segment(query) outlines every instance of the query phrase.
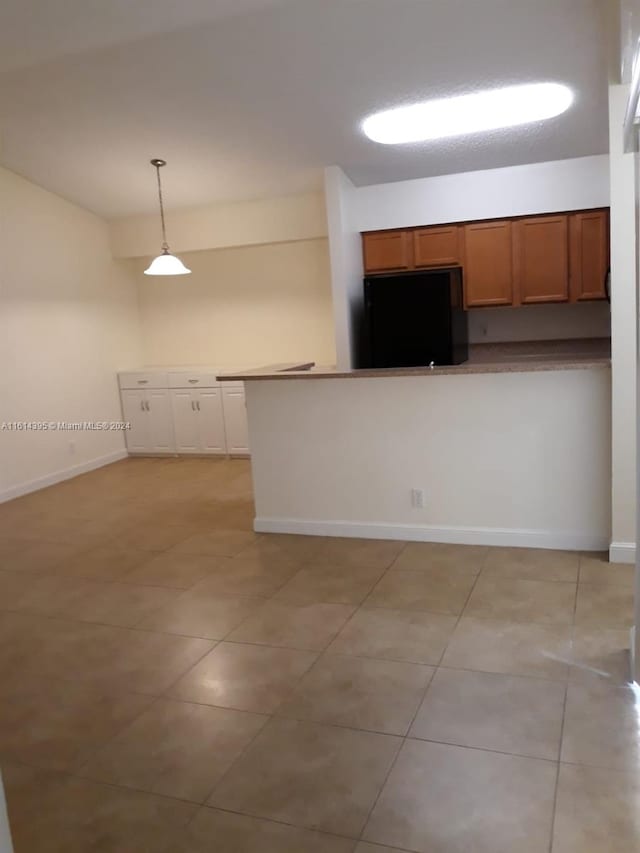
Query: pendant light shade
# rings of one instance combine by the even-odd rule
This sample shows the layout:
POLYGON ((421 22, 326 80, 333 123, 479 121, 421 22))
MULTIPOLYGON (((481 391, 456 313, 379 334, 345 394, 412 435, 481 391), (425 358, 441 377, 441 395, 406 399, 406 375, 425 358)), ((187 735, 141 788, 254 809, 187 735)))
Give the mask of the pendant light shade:
POLYGON ((160 212, 162 231, 162 250, 160 255, 155 258, 144 272, 147 275, 160 275, 164 276, 183 275, 189 274, 192 271, 184 265, 181 260, 170 252, 166 237, 166 230, 160 174, 160 168, 166 165, 166 161, 155 158, 150 161, 152 166, 156 169, 160 212))
POLYGON ((171 254, 168 250, 164 250, 161 254, 155 258, 144 272, 147 275, 183 275, 190 274, 191 270, 187 268, 179 258, 171 254))

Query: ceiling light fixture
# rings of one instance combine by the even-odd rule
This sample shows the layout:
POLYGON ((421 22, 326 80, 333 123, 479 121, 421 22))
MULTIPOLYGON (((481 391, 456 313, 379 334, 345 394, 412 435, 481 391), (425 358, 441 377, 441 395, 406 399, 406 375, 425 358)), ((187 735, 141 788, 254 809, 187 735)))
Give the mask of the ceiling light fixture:
POLYGON ((162 229, 162 250, 160 255, 155 258, 144 272, 147 275, 164 275, 168 276, 189 274, 192 271, 184 265, 181 260, 170 252, 166 237, 166 230, 160 172, 160 168, 166 166, 166 161, 154 157, 149 163, 156 168, 160 213, 162 229))
POLYGON ((482 91, 472 94, 424 102, 375 113, 364 120, 362 130, 371 141, 389 145, 413 143, 461 136, 523 125, 553 118, 565 112, 572 105, 574 98, 573 92, 565 85, 557 83, 535 83, 482 91))

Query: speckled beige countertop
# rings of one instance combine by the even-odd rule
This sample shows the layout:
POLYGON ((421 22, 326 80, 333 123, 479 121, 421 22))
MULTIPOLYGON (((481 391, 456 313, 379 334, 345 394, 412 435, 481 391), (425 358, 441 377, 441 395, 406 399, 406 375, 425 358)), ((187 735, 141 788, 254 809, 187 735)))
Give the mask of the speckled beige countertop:
POLYGON ((312 362, 302 363, 277 364, 218 376, 219 381, 280 380, 293 379, 369 378, 419 376, 430 376, 570 370, 577 370, 610 367, 610 340, 604 338, 590 339, 562 340, 484 344, 470 345, 469 361, 456 366, 358 369, 342 371, 332 367, 319 367, 312 362))

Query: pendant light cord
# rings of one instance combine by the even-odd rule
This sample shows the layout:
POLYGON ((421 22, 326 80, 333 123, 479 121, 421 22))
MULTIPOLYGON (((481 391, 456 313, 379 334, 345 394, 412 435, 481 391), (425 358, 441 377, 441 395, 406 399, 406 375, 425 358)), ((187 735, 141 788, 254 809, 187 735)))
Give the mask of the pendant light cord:
POLYGON ((156 163, 155 166, 157 174, 158 195, 159 199, 160 213, 162 229, 162 249, 168 251, 169 249, 166 237, 166 230, 163 200, 160 172, 160 165, 156 163))

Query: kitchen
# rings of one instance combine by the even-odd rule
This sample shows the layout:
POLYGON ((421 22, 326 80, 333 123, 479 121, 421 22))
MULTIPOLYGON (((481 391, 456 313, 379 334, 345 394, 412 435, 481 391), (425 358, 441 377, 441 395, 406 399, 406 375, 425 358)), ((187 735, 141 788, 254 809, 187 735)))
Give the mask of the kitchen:
MULTIPOLYGON (((596 159, 536 165, 362 190, 339 184, 361 222, 387 225, 391 217, 437 222, 434 185, 465 181, 465 192, 452 197, 443 192, 449 220, 464 221, 482 206, 491 218, 525 216, 525 224, 540 222, 577 236, 577 222, 597 223, 595 233, 579 244, 562 243, 559 282, 565 304, 501 309, 502 334, 494 344, 481 343, 483 322, 491 326, 491 309, 474 309, 473 329, 481 334, 470 345, 470 359, 459 366, 389 370, 354 370, 349 359, 359 357, 354 340, 342 339, 344 366, 333 371, 268 371, 234 375, 246 383, 256 501, 256 526, 258 530, 533 547, 603 550, 609 543, 610 424, 609 309, 604 288, 608 262, 605 220, 608 200, 607 163, 596 159), (569 259, 581 250, 593 254, 586 264, 595 300, 571 305, 578 284, 575 262, 570 286, 569 259), (517 338, 509 324, 509 311, 527 321, 517 338), (548 216, 553 211, 575 210, 580 204, 591 212, 548 216), (423 506, 411 506, 414 489, 425 493, 423 506), (421 209, 410 209, 406 199, 423 198, 421 209), (296 423, 295 435, 286 429, 286 423, 296 423)), ((362 293, 362 278, 372 260, 366 249, 373 230, 364 227, 364 256, 359 232, 348 245, 354 252, 353 301, 362 293)), ((396 250, 392 265, 406 260, 397 252, 407 231, 374 231, 373 237, 396 250)), ((485 298, 510 302, 514 279, 510 262, 502 278, 509 295, 485 298)), ((435 224, 414 231, 417 241, 443 229, 435 224)), ((334 291, 334 305, 347 305, 346 294, 334 291)), ((373 265, 386 264, 385 255, 377 254, 373 265)), ((500 232, 514 226, 500 219, 500 232)), ((465 287, 470 275, 463 263, 465 287)), ((475 299, 466 288, 466 304, 475 299)))
MULTIPOLYGON (((238 402, 247 396, 249 427, 239 404, 233 416, 244 438, 211 443, 213 453, 247 454, 251 448, 256 505, 256 530, 264 531, 602 551, 609 547, 611 518, 610 315, 606 280, 609 264, 609 201, 608 158, 593 157, 357 188, 335 169, 326 170, 326 187, 338 366, 296 372, 294 359, 286 359, 288 370, 191 370, 176 367, 119 377, 164 385, 212 385, 210 394, 219 394, 218 433, 223 437, 226 397, 234 388, 238 402), (364 279, 443 267, 461 267, 469 335, 469 359, 457 366, 428 368, 433 359, 425 352, 415 368, 363 370, 360 334, 364 321, 364 279), (344 224, 335 220, 351 204, 353 231, 345 236, 344 224), (348 277, 336 262, 352 251, 348 277), (335 187, 342 197, 331 205, 335 187)), ((163 452, 197 452, 197 439, 181 439, 163 452)), ((161 392, 174 400, 173 426, 181 424, 175 389, 161 392)), ((199 418, 189 407, 194 391, 184 394, 188 423, 199 418)), ((174 432, 189 437, 189 425, 174 432)))

